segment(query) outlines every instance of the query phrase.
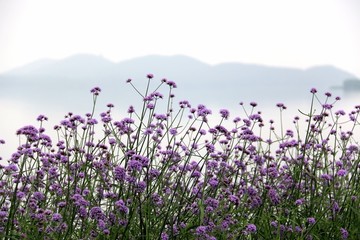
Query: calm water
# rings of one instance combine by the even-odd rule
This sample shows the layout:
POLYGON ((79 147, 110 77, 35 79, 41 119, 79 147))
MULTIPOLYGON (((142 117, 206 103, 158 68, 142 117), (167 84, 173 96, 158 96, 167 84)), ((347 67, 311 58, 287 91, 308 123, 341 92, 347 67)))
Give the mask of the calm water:
MULTIPOLYGON (((0 138, 6 141, 6 145, 0 145, 0 155, 3 159, 2 162, 10 157, 13 152, 15 152, 20 140, 15 134, 16 130, 23 126, 28 125, 38 126, 40 124, 35 120, 39 114, 43 114, 49 117, 49 121, 45 123, 46 133, 52 137, 54 143, 56 142, 53 129, 54 125, 59 123, 67 112, 66 106, 62 109, 55 109, 49 106, 47 107, 36 105, 22 101, 18 101, 11 99, 0 99, 0 112, 1 116, 0 121, 0 138)), ((304 122, 305 117, 301 116, 300 110, 305 113, 309 112, 311 99, 311 93, 308 97, 301 100, 291 101, 293 100, 283 101, 287 108, 283 113, 283 125, 284 129, 294 129, 292 123, 294 116, 300 116, 304 132, 306 124, 304 122)), ((231 120, 237 116, 244 119, 245 115, 244 112, 240 106, 235 104, 231 106, 224 104, 220 101, 212 103, 206 105, 212 109, 213 114, 209 117, 212 123, 217 123, 220 119, 218 112, 220 108, 226 108, 230 110, 230 120, 224 124, 231 129, 232 124, 231 120)), ((280 110, 276 107, 277 99, 262 101, 260 96, 258 100, 259 105, 256 107, 256 111, 261 111, 263 118, 268 127, 268 120, 273 119, 278 125, 280 122, 280 110)), ((347 113, 354 109, 354 105, 360 105, 360 93, 354 93, 345 95, 339 91, 338 94, 334 93, 331 102, 336 96, 340 96, 342 99, 334 105, 333 111, 343 109, 347 113)), ((126 108, 131 104, 115 104, 116 106, 114 113, 114 117, 120 119, 126 116, 126 108)), ((91 110, 91 101, 88 101, 87 108, 75 109, 73 113, 83 115, 91 110)), ((107 110, 104 103, 98 105, 99 112, 107 110)), ((244 99, 244 105, 249 111, 250 107, 249 104, 250 100, 244 99)), ((359 129, 354 137, 360 140, 360 133, 359 129)), ((319 97, 322 101, 326 98, 319 92, 319 97)), ((317 113, 321 110, 317 102, 317 113)), ((347 115, 342 118, 347 121, 347 115)), ((256 96, 252 100, 256 101, 256 96)), ((279 124, 278 126, 279 132, 280 133, 279 124)))

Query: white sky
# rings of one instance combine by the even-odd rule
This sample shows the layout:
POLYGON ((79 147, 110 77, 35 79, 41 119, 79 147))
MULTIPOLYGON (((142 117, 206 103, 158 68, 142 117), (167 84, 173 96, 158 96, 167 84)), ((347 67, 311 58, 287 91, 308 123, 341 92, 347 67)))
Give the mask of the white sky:
POLYGON ((59 59, 78 53, 90 53, 100 55, 114 61, 118 61, 151 54, 171 55, 176 54, 184 54, 211 64, 233 61, 245 63, 254 63, 278 66, 286 66, 304 68, 316 65, 330 64, 360 76, 360 0, 191 0, 120 0, 114 1, 104 0, 100 1, 82 0, 0 0, 0 73, 15 67, 43 58, 59 59))

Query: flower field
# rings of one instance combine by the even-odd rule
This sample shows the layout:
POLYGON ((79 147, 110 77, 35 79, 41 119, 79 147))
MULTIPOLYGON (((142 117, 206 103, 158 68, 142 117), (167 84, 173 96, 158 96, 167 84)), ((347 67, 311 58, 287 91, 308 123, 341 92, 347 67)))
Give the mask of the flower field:
MULTIPOLYGON (((47 117, 43 114, 38 117, 39 126, 24 126, 16 131, 21 143, 6 165, 0 165, 0 239, 9 239, 210 239, 360 239, 360 219, 359 136, 356 132, 359 127, 360 106, 354 106, 353 111, 334 110, 339 99, 326 92, 322 103, 316 89, 310 89, 311 106, 294 118, 290 130, 263 116, 256 103, 239 103, 243 113, 235 117, 226 109, 215 112, 203 105, 192 106, 187 100, 177 101, 175 95, 176 83, 165 79, 157 82, 152 74, 147 74, 146 91, 139 91, 134 80, 127 80, 127 84, 134 88, 134 93, 139 95, 142 107, 129 106, 126 117, 119 119, 113 118, 114 105, 110 103, 98 117, 95 113, 97 100, 101 95, 101 88, 92 88, 93 108, 91 112, 83 116, 70 113, 52 129, 57 137, 52 139, 45 130, 47 117), (214 114, 220 120, 213 125, 214 114)), ((287 109, 283 102, 274 106, 274 113, 281 115, 287 109)), ((0 149, 7 146, 2 139, 0 149)))

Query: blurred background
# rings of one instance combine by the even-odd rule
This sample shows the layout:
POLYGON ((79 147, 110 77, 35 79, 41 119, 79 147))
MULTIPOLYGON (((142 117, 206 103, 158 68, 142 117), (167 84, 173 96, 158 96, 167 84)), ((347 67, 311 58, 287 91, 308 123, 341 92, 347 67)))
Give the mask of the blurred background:
POLYGON ((141 98, 125 82, 129 77, 140 90, 145 86, 147 72, 154 74, 154 88, 164 77, 177 83, 175 102, 187 99, 196 107, 200 102, 213 109, 214 116, 222 107, 230 110, 231 118, 244 115, 238 103, 256 101, 265 119, 278 118, 277 103, 283 103, 289 108, 283 113, 290 126, 293 116, 309 110, 311 97, 310 88, 317 87, 321 100, 325 100, 324 92, 332 92, 334 97, 339 96, 343 99, 335 105, 335 109, 343 109, 348 112, 360 103, 360 2, 356 0, 253 0, 195 1, 137 0, 131 1, 61 0, 0 0, 0 139, 6 140, 6 145, 0 145, 0 155, 5 161, 16 149, 18 142, 15 132, 20 127, 31 124, 37 126, 36 117, 40 114, 48 115, 49 121, 45 126, 50 134, 54 126, 70 111, 79 114, 90 112, 92 107, 92 97, 89 91, 94 85, 103 89, 99 99, 98 112, 105 111, 107 102, 116 106, 115 114, 120 118, 125 116, 127 107, 141 103, 141 98))

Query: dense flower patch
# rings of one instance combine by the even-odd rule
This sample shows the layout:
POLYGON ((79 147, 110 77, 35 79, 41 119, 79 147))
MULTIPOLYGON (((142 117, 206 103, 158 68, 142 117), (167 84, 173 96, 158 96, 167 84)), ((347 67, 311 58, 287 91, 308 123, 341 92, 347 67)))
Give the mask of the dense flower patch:
MULTIPOLYGON (((94 109, 101 89, 97 87, 91 90, 94 102, 93 112, 82 116, 70 113, 53 129, 57 134, 56 142, 47 135, 43 125, 47 118, 43 115, 38 116, 39 126, 24 126, 16 132, 22 142, 7 164, 0 166, 0 238, 5 239, 237 239, 359 239, 360 234, 359 177, 359 147, 355 132, 359 124, 360 105, 347 114, 342 110, 333 110, 332 96, 328 92, 321 108, 314 111, 315 102, 319 101, 316 89, 311 89, 312 102, 309 112, 293 119, 293 129, 276 128, 273 120, 265 120, 253 101, 247 109, 243 103, 244 115, 232 118, 228 109, 219 110, 218 123, 213 124, 211 120, 212 111, 204 105, 192 106, 187 100, 175 104, 173 91, 177 84, 164 78, 152 92, 153 75, 149 73, 146 91, 142 93, 128 80, 141 97, 143 107, 137 112, 134 106, 129 107, 126 118, 113 120, 114 104, 108 104, 107 109, 96 118, 94 109), (166 97, 157 90, 164 87, 169 89, 166 97), (302 124, 306 126, 305 131, 300 128, 302 124)), ((276 106, 281 114, 286 108, 282 102, 276 106)))

